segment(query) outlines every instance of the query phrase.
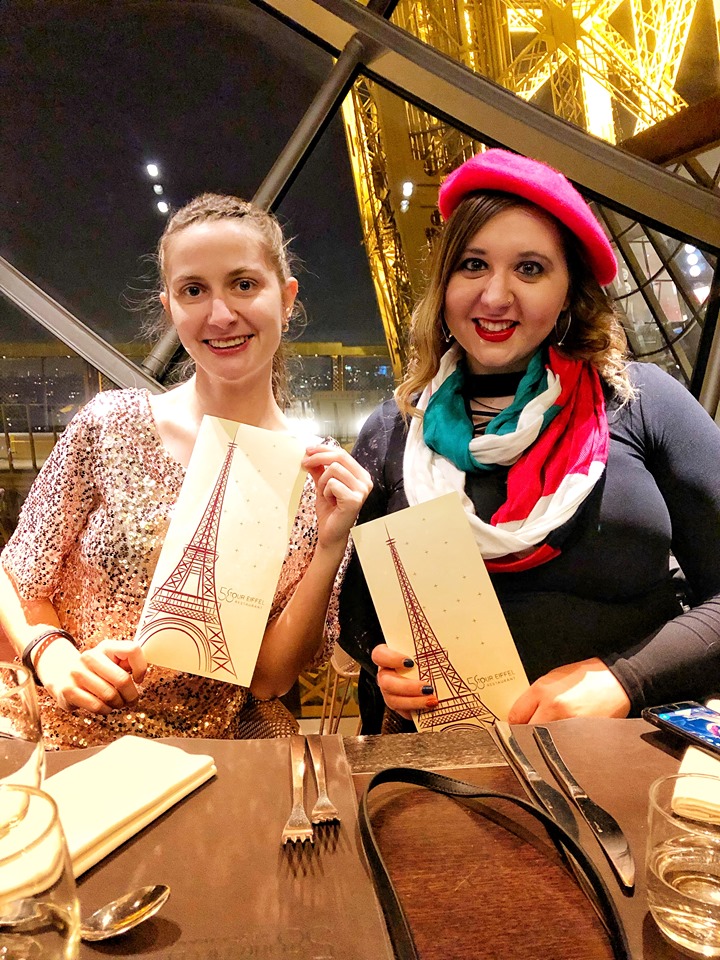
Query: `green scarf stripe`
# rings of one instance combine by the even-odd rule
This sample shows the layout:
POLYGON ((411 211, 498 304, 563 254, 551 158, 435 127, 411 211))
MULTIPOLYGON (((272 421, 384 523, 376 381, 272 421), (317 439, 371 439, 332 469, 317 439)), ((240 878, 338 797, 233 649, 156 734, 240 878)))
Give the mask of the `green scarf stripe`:
MULTIPOLYGON (((425 444, 432 450, 449 460, 462 472, 495 470, 496 465, 477 462, 470 452, 469 445, 473 437, 473 424, 467 413, 462 391, 463 383, 463 368, 460 363, 430 398, 423 419, 423 435, 425 444)), ((512 404, 495 416, 486 427, 486 434, 502 435, 512 433, 516 430, 519 417, 527 403, 547 390, 547 372, 543 351, 538 349, 531 359, 526 372, 520 383, 512 404)), ((543 415, 543 431, 559 412, 561 407, 554 403, 543 415)))
POLYGON ((478 470, 474 460, 469 451, 469 444, 473 436, 473 425, 467 414, 462 393, 463 376, 459 365, 430 398, 423 417, 423 436, 426 446, 448 459, 464 472, 478 470))

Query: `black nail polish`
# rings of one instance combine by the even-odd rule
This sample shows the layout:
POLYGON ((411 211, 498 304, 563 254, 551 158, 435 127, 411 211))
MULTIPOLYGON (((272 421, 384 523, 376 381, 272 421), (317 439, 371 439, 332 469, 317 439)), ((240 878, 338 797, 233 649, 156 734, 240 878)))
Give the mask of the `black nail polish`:
POLYGON ((424 695, 430 695, 433 693, 433 689, 432 685, 424 685, 422 688, 421 693, 424 695))
POLYGON ((404 667, 409 668, 410 668, 414 666, 414 660, 408 657, 404 659, 403 663, 404 667))

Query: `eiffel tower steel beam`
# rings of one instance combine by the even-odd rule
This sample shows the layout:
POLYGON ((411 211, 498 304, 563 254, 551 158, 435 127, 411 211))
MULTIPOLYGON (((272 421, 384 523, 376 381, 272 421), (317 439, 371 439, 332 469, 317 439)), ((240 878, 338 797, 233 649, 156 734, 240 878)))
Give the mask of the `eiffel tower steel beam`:
POLYGON ((17 306, 27 315, 38 322, 115 384, 121 387, 133 387, 146 388, 153 394, 165 392, 165 388, 140 367, 128 359, 34 283, 8 261, 0 256, 0 293, 17 306))
MULTIPOLYGON (((349 91, 362 64, 373 52, 363 35, 355 34, 349 38, 336 62, 256 193, 253 202, 266 209, 275 210, 291 186, 317 142, 349 91)), ((382 18, 390 18, 399 0, 369 0, 368 9, 382 18)))
POLYGON ((364 65, 368 75, 401 96, 478 139, 486 140, 547 162, 561 170, 589 196, 634 219, 640 219, 669 235, 720 251, 720 196, 614 147, 523 100, 373 14, 355 0, 251 0, 257 5, 314 39, 328 51, 339 51, 357 31, 373 43, 364 65))

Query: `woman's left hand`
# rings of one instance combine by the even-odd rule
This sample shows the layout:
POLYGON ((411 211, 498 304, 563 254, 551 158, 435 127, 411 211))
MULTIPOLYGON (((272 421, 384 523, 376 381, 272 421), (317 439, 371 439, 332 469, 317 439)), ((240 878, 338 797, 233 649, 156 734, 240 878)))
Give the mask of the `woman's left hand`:
POLYGON ((576 717, 606 717, 625 718, 630 711, 631 703, 623 687, 599 657, 586 660, 558 667, 536 680, 517 700, 511 709, 508 717, 509 723, 545 723, 555 720, 576 717))
POLYGON ((350 531, 364 502, 373 486, 369 473, 342 447, 319 445, 307 448, 302 467, 310 473, 316 485, 316 512, 318 524, 318 545, 326 548, 340 546, 344 549, 350 531))

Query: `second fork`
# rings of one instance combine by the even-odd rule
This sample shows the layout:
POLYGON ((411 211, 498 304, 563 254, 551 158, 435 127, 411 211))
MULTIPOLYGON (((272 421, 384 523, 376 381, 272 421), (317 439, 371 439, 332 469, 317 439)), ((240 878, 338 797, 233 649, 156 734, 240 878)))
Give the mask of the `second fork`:
POLYGON ((340 822, 339 812, 328 796, 327 789, 324 754, 321 735, 311 734, 306 737, 313 763, 317 788, 317 799, 309 817, 313 824, 328 822, 340 822))
POLYGON ((305 738, 301 735, 291 735, 290 740, 290 748, 292 779, 292 810, 283 830, 281 839, 283 844, 290 842, 304 842, 308 839, 311 844, 315 842, 311 823, 306 814, 304 807, 305 738))

